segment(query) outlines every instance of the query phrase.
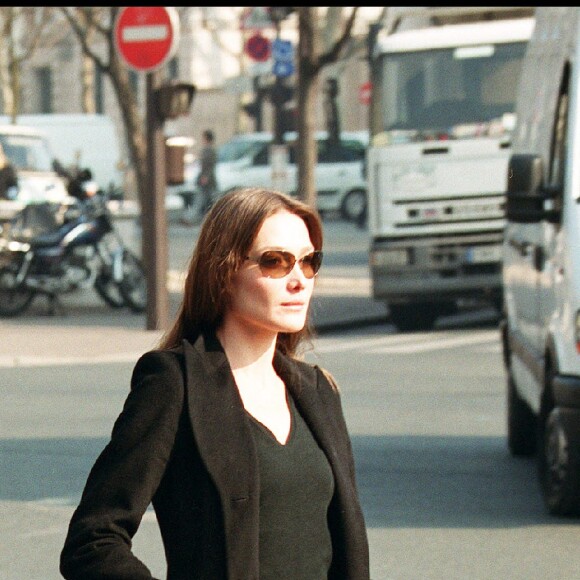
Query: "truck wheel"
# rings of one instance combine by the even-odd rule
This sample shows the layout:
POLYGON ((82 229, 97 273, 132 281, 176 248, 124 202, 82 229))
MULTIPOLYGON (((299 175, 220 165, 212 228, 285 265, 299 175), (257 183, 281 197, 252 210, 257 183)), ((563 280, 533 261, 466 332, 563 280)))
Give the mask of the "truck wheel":
POLYGON ((535 417, 526 402, 518 395, 512 373, 511 369, 508 368, 507 393, 507 439, 508 447, 512 455, 517 456, 526 456, 533 455, 536 450, 536 441, 537 425, 535 417))
POLYGON ((580 515, 580 439, 577 429, 572 428, 578 422, 578 415, 557 407, 550 412, 545 425, 539 456, 539 469, 540 481, 545 502, 549 512, 553 515, 580 515))
POLYGON ((387 305, 390 315, 390 319, 400 331, 425 330, 430 330, 433 326, 439 314, 439 312, 435 305, 431 303, 414 303, 412 304, 399 304, 387 305))

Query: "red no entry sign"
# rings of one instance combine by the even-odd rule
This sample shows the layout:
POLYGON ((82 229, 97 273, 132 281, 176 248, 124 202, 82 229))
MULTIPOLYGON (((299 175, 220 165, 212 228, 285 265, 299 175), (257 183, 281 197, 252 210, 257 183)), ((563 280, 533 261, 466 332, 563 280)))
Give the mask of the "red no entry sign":
POLYGON ((245 47, 246 53, 253 59, 259 62, 264 62, 270 57, 271 51, 271 41, 259 33, 256 33, 247 40, 245 47))
POLYGON ((177 48, 179 37, 179 18, 175 7, 131 7, 123 7, 119 12, 115 22, 114 35, 117 50, 127 65, 138 71, 147 72, 157 69, 167 62, 174 54, 177 48))

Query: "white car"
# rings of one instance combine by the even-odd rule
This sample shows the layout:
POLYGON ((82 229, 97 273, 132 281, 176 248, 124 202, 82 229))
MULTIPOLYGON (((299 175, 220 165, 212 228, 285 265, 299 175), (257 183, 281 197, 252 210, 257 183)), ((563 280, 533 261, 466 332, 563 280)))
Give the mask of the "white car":
MULTIPOLYGON (((339 212, 344 219, 358 221, 366 214, 367 197, 364 170, 366 149, 368 145, 368 131, 359 132, 342 132, 339 147, 333 147, 328 141, 326 132, 317 132, 316 137, 318 145, 318 161, 315 171, 318 210, 322 213, 329 212, 339 212)), ((218 162, 216 168, 216 178, 220 195, 235 188, 244 186, 271 187, 283 190, 292 195, 296 195, 297 169, 293 144, 298 136, 295 132, 287 133, 285 137, 288 146, 288 158, 282 183, 286 186, 280 186, 273 176, 274 163, 270 164, 270 148, 272 137, 271 133, 262 132, 237 135, 218 148, 218 162)))

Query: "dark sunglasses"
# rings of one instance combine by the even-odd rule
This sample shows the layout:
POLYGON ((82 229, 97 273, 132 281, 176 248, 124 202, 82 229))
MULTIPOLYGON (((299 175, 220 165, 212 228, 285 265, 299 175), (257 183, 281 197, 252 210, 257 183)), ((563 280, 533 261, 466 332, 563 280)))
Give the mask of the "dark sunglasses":
POLYGON ((278 250, 271 250, 263 252, 258 258, 247 257, 244 259, 257 263, 263 275, 272 278, 281 278, 288 275, 292 270, 297 262, 305 277, 311 280, 317 273, 321 265, 323 254, 321 251, 314 251, 297 260, 295 256, 290 252, 278 250))

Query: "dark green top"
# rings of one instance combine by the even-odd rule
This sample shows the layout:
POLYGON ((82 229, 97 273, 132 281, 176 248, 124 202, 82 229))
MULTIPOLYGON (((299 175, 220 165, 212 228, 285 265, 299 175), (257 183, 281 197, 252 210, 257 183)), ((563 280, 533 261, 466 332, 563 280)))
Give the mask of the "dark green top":
POLYGON ((331 539, 327 522, 327 513, 334 489, 334 479, 329 463, 294 404, 292 398, 288 395, 291 417, 291 427, 288 439, 285 445, 280 444, 269 429, 249 414, 258 451, 260 488, 259 545, 260 580, 327 580, 332 557, 331 539))

